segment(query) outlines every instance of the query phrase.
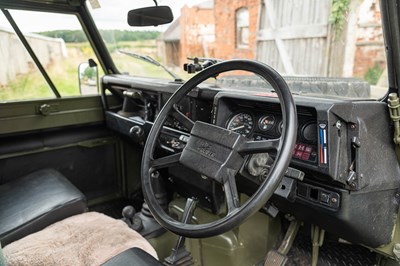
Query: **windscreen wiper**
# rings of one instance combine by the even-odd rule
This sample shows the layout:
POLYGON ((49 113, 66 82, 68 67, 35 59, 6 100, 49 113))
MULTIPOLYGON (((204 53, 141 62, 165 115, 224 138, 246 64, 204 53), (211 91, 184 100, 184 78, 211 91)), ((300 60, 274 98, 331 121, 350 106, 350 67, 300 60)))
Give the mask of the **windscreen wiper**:
POLYGON ((151 57, 146 55, 146 56, 141 55, 133 52, 121 50, 117 50, 121 53, 132 57, 138 59, 152 64, 156 66, 158 66, 164 69, 169 75, 173 77, 175 81, 183 81, 181 78, 167 68, 159 62, 154 59, 151 57))

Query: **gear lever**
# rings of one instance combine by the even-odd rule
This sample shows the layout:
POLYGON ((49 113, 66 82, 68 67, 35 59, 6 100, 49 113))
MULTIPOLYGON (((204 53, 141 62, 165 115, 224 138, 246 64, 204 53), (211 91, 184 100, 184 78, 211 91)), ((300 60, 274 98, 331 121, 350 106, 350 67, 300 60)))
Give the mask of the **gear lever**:
POLYGON ((122 211, 122 216, 123 216, 122 220, 126 223, 127 223, 129 227, 132 227, 132 220, 136 212, 136 211, 133 206, 127 205, 129 206, 124 207, 122 211))
POLYGON ((138 216, 136 215, 136 211, 133 206, 127 205, 129 206, 124 207, 122 211, 122 216, 123 216, 122 220, 126 223, 127 223, 129 227, 136 231, 140 232, 143 228, 143 224, 142 219, 138 216))
MULTIPOLYGON (((163 264, 166 266, 187 266, 194 265, 192 257, 190 252, 186 250, 185 246, 185 242, 186 238, 182 236, 179 236, 176 245, 172 250, 171 255, 165 259, 163 264)), ((196 207, 197 201, 196 199, 188 198, 182 216, 181 221, 186 224, 190 223, 196 207)))

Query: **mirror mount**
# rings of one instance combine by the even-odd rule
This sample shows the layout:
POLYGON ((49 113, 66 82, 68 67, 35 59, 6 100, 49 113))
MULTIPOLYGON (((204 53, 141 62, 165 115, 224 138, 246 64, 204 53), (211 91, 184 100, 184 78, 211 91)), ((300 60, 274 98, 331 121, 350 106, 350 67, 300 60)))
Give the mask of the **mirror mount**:
POLYGON ((88 61, 89 67, 94 68, 96 67, 97 69, 97 64, 91 57, 88 61))

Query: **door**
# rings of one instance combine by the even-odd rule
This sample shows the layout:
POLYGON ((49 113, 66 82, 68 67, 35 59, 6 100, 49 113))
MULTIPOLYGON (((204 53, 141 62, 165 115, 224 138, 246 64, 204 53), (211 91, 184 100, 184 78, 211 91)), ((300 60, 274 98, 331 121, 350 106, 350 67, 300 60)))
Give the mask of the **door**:
POLYGON ((290 0, 286 1, 274 0, 262 0, 259 23, 259 28, 257 34, 257 60, 264 62, 270 65, 279 72, 288 75, 304 75, 327 76, 329 61, 328 59, 330 39, 329 41, 329 32, 330 0, 290 0))
POLYGON ((121 194, 120 147, 119 140, 105 127, 103 110, 101 101, 96 84, 88 83, 91 88, 88 96, 81 95, 79 78, 84 78, 78 71, 78 65, 89 60, 98 61, 88 41, 76 16, 72 14, 65 14, 1 9, 0 24, 6 26, 0 29, 0 60, 2 64, 0 71, 0 185, 33 171, 45 168, 53 168, 59 170, 64 175, 87 196, 89 203, 98 201, 103 198, 117 197, 121 194))

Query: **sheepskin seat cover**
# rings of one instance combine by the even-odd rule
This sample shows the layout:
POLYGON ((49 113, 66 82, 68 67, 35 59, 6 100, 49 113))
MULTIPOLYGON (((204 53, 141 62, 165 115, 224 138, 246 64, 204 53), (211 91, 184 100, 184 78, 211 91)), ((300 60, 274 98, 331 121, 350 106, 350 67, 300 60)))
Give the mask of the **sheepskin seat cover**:
POLYGON ((142 249, 157 259, 156 252, 146 239, 136 232, 128 227, 123 221, 114 219, 102 214, 94 212, 89 212, 67 218, 48 227, 36 233, 27 236, 8 245, 3 249, 5 258, 8 266, 19 265, 95 265, 101 265, 111 258, 128 249, 135 247, 142 249))

